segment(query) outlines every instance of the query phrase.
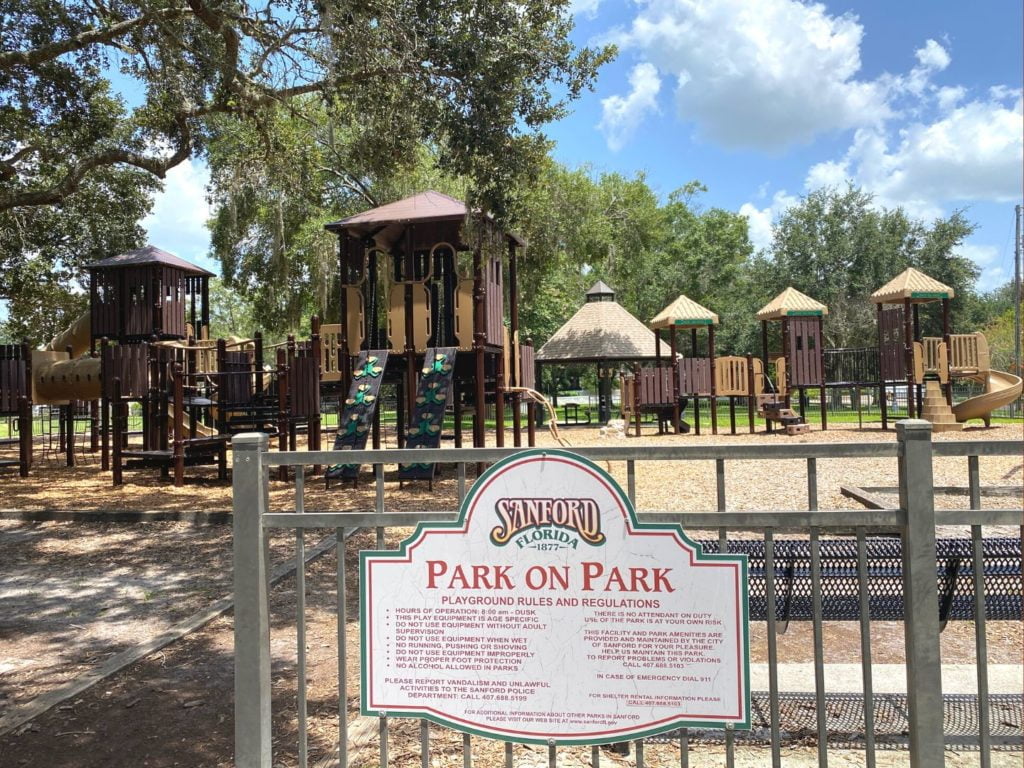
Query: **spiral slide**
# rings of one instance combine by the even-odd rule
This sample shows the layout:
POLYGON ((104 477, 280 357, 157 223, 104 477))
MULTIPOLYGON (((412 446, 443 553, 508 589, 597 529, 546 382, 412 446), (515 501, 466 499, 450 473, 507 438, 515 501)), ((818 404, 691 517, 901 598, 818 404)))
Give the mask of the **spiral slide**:
POLYGON ((56 336, 41 350, 34 350, 32 356, 33 400, 34 404, 64 405, 70 400, 92 400, 100 398, 100 358, 82 357, 88 352, 90 343, 90 314, 86 311, 64 331, 56 336), (71 350, 70 360, 66 350, 69 346, 71 350))
POLYGON ((1014 401, 1022 395, 1022 379, 1010 373, 996 370, 988 370, 968 377, 985 384, 985 393, 968 399, 954 406, 953 412, 957 422, 964 422, 973 419, 983 419, 987 426, 991 412, 1014 401))

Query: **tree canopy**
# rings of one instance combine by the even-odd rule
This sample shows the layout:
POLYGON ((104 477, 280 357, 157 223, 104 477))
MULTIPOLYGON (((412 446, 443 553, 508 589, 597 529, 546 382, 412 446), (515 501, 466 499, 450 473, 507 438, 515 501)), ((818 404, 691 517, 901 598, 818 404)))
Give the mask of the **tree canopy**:
POLYGON ((547 148, 539 127, 563 115, 567 104, 592 83, 598 66, 612 54, 611 49, 575 48, 568 38, 572 23, 566 0, 526 0, 515 4, 480 0, 447 0, 430 4, 411 0, 376 0, 355 4, 326 0, 292 0, 287 3, 237 0, 79 0, 57 3, 35 0, 0 0, 4 44, 0 63, 0 210, 61 203, 101 169, 129 166, 162 178, 168 169, 207 149, 211 118, 227 116, 262 126, 280 105, 297 114, 320 103, 359 129, 356 145, 363 164, 379 173, 400 166, 420 142, 437 146, 439 167, 472 180, 478 201, 501 216, 510 180, 526 173, 547 148), (130 108, 110 91, 109 78, 116 72, 140 102, 130 108))

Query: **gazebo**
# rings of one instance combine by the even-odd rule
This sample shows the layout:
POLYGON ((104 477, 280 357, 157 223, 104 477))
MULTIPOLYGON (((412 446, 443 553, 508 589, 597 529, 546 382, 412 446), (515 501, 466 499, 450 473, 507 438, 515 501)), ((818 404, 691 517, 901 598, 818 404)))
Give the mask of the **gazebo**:
POLYGON ((539 378, 540 366, 546 364, 596 364, 599 388, 599 422, 606 423, 612 416, 612 381, 618 364, 657 360, 660 356, 655 333, 615 301, 615 292, 602 281, 598 281, 586 294, 584 304, 539 350, 536 357, 539 378))
POLYGON ((680 395, 692 396, 694 407, 694 427, 696 434, 700 435, 699 396, 706 396, 710 398, 713 434, 717 434, 717 409, 715 385, 715 327, 719 322, 718 315, 685 295, 681 295, 651 320, 650 326, 655 334, 657 351, 660 363, 661 329, 669 330, 670 362, 677 359, 677 330, 690 330, 690 356, 679 360, 679 375, 673 375, 674 401, 674 425, 677 433, 681 432, 680 413, 680 395), (698 330, 706 327, 708 334, 707 358, 700 358, 698 351, 698 330))

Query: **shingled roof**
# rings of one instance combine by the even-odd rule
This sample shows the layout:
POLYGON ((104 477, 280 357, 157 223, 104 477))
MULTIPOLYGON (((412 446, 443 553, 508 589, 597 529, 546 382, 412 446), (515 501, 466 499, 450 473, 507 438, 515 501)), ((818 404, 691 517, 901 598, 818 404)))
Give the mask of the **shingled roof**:
POLYGON ((719 321, 718 315, 684 295, 681 295, 670 304, 651 320, 650 325, 651 329, 672 328, 689 328, 701 326, 717 325, 719 321))
MULTIPOLYGON (((465 202, 431 189, 411 196, 367 210, 344 219, 326 224, 323 228, 333 232, 341 232, 346 231, 353 236, 362 237, 375 232, 379 232, 382 228, 429 222, 450 221, 458 221, 466 217, 468 210, 465 202)), ((517 243, 523 245, 524 241, 514 233, 505 234, 517 243)))
POLYGON ((908 268, 873 293, 871 297, 872 301, 877 304, 892 303, 901 303, 909 298, 914 304, 943 299, 951 299, 955 296, 952 288, 913 268, 908 268))
POLYGON ((212 273, 173 254, 151 245, 145 247, 107 258, 92 262, 86 265, 87 269, 128 267, 158 264, 174 267, 195 275, 214 276, 212 273))
POLYGON ((828 307, 814 300, 792 287, 788 287, 756 313, 757 319, 762 321, 779 319, 789 316, 820 316, 828 314, 828 307))
POLYGON ((535 359, 544 362, 586 362, 619 360, 626 361, 656 359, 655 337, 653 332, 617 302, 606 301, 588 301, 541 347, 535 359))

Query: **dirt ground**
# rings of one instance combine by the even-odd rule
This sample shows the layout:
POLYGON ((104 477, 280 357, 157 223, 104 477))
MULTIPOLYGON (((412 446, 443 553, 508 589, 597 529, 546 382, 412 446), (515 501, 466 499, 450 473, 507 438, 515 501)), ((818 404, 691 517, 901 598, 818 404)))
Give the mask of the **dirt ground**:
MULTIPOLYGON (((184 524, 0 523, 0 713, 64 682, 118 651, 144 640, 230 591, 231 529, 184 524)), ((229 613, 0 738, 0 765, 105 766, 230 766, 232 746, 232 619, 229 613)), ((214 483, 212 470, 197 470, 200 478, 179 489, 160 481, 156 472, 132 472, 129 485, 115 490, 96 464, 72 468, 38 463, 33 478, 0 475, 3 509, 157 509, 230 510, 230 487, 214 483)), ((308 567, 308 669, 311 765, 327 757, 338 741, 336 556, 329 553, 308 567)), ((272 590, 275 744, 279 765, 296 765, 295 582, 289 577, 272 590)), ((798 508, 807 504, 803 461, 727 462, 728 509, 798 508)), ((667 480, 664 466, 651 461, 638 464, 638 507, 642 510, 715 508, 714 462, 697 461, 674 467, 667 480)), ((839 495, 838 485, 881 486, 896 485, 895 459, 818 461, 820 507, 857 508, 857 504, 839 495)), ((627 443, 686 444, 895 440, 893 434, 874 430, 841 429, 791 438, 763 435, 658 437, 649 427, 644 437, 627 443)), ((360 533, 347 542, 349 680, 347 707, 351 721, 358 722, 358 636, 355 570, 359 548, 374 547, 372 534, 360 533)), ((430 493, 422 483, 399 491, 396 483, 388 483, 388 507, 399 509, 452 509, 456 486, 449 473, 430 493)), ((365 509, 373 504, 372 484, 325 492, 321 483, 307 482, 306 509, 365 509)), ((420 765, 419 723, 395 718, 389 744, 389 765, 420 765)), ((989 663, 1020 664, 1023 646, 1018 624, 989 623, 989 663)), ((859 662, 859 639, 855 624, 827 623, 825 663, 859 662)), ((951 622, 942 636, 943 663, 973 663, 974 629, 970 622, 951 622)), ((900 624, 879 622, 871 626, 875 663, 900 663, 904 655, 900 624)), ((980 459, 982 485, 1021 486, 1022 459, 1015 456, 980 459)), ((462 735, 431 727, 431 766, 462 765, 462 735)), ((780 662, 810 661, 811 627, 795 622, 779 640, 780 662)), ((936 459, 935 485, 966 486, 966 460, 936 459)), ((503 746, 474 736, 471 742, 475 766, 503 765, 503 746)), ((1022 439, 1021 426, 1005 426, 935 439, 1022 439)), ((646 765, 679 766, 678 746, 647 745, 646 765)), ((798 744, 784 748, 784 765, 817 765, 816 749, 798 744)), ((617 444, 593 430, 575 429, 561 432, 571 445, 617 444)), ((515 765, 547 766, 547 749, 516 745, 515 765)), ((291 484, 273 483, 271 507, 288 510, 295 501, 291 484)), ((736 765, 764 765, 768 751, 761 747, 738 747, 736 765)), ((558 765, 590 765, 590 749, 559 749, 558 765)), ((690 755, 709 765, 724 764, 721 746, 701 744, 690 755)), ((753 624, 751 662, 766 661, 764 626, 753 624)), ((831 765, 863 765, 863 751, 830 750, 831 765)), ((375 723, 367 747, 351 762, 355 766, 378 764, 375 723)), ((281 535, 272 542, 276 563, 291 555, 292 536, 281 535)), ((879 766, 907 765, 906 752, 879 752, 879 766)), ((1021 509, 1020 497, 987 498, 985 505, 1021 509)), ((601 765, 635 765, 635 759, 602 752, 601 765)), ((948 765, 978 765, 977 754, 949 754, 948 765)), ((1020 753, 993 755, 993 765, 1021 765, 1020 753)), ((397 546, 402 532, 391 532, 386 546, 397 546)), ((609 468, 625 486, 624 466, 609 468)), ((327 532, 308 532, 309 547, 327 532)), ((985 534, 1020 535, 1017 527, 985 534)), ((546 433, 537 433, 543 444, 554 444, 546 433)))

